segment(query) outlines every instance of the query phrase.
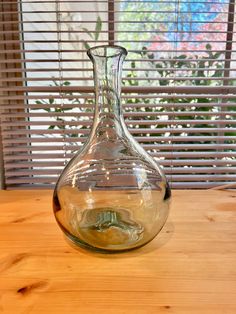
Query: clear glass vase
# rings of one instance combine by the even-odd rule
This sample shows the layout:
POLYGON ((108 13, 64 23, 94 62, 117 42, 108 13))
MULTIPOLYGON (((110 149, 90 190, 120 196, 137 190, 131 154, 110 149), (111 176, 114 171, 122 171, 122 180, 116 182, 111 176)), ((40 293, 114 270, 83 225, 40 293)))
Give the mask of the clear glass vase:
POLYGON ((167 180, 158 165, 131 136, 124 122, 121 111, 120 98, 121 71, 123 61, 128 52, 124 48, 117 46, 98 46, 88 50, 88 55, 93 62, 96 100, 94 119, 92 129, 87 141, 67 165, 59 178, 55 188, 53 202, 55 217, 62 230, 70 240, 79 246, 102 252, 120 252, 140 247, 152 240, 162 228, 167 218, 169 211, 169 202, 171 194, 167 180))

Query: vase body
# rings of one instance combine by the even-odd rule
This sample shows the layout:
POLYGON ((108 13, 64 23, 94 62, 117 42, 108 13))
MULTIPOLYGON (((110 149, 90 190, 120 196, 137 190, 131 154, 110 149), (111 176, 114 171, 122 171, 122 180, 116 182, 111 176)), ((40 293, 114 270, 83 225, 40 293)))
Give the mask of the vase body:
POLYGON ((121 252, 139 247, 149 242, 159 233, 165 222, 169 212, 170 190, 167 180, 158 165, 131 136, 124 122, 120 106, 120 88, 122 63, 127 53, 124 48, 117 46, 99 46, 89 49, 88 54, 93 63, 96 101, 93 126, 87 141, 82 148, 71 160, 67 165, 60 176, 55 188, 53 199, 54 214, 59 225, 68 238, 73 241, 76 245, 103 252, 121 252))

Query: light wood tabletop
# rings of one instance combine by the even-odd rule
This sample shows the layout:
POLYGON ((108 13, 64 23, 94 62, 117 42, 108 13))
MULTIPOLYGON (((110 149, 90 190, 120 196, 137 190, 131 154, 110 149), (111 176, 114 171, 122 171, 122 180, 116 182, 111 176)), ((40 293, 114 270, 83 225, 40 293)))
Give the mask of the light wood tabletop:
POLYGON ((0 191, 0 313, 24 314, 29 313, 63 313, 67 314, 76 313, 88 314, 99 313, 144 313, 219 314, 236 314, 236 192, 207 190, 203 191, 174 191, 172 200, 170 216, 163 230, 153 241, 141 249, 121 254, 106 255, 73 248, 65 240, 54 218, 51 204, 52 191, 39 190, 25 191, 0 191))

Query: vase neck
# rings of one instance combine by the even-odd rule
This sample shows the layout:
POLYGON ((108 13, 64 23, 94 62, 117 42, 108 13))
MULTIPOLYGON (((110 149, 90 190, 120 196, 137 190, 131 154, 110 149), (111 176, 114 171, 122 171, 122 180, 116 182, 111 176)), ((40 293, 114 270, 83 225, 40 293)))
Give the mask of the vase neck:
POLYGON ((117 46, 101 46, 92 48, 88 52, 88 54, 93 63, 94 78, 95 90, 95 101, 96 105, 95 109, 94 126, 95 129, 105 121, 109 128, 116 128, 117 124, 122 117, 120 103, 121 85, 121 81, 122 67, 123 61, 127 53, 125 49, 121 47, 117 46))

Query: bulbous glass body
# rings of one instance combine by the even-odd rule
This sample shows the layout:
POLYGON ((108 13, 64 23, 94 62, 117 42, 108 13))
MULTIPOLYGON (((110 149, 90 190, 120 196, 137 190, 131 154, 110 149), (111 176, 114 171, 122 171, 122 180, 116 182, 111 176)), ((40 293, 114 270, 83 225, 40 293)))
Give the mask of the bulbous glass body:
POLYGON ((157 164, 132 137, 126 128, 120 108, 120 88, 122 63, 127 53, 124 48, 117 46, 99 46, 89 49, 88 54, 93 63, 94 72, 96 103, 93 126, 89 138, 82 148, 67 165, 59 178, 54 192, 53 203, 55 216, 59 225, 68 238, 78 245, 103 252, 118 252, 137 248, 151 241, 159 232, 163 226, 169 213, 170 189, 167 181, 162 171, 157 164))

